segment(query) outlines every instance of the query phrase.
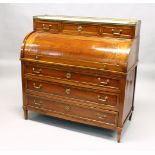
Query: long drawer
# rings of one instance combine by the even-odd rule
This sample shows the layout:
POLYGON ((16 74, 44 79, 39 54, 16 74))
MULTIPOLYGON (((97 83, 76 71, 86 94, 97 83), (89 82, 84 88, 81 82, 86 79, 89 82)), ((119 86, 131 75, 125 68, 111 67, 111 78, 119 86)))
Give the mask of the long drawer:
POLYGON ((120 79, 115 77, 107 76, 103 75, 99 76, 95 75, 90 75, 82 73, 79 73, 68 70, 69 71, 53 68, 49 68, 41 66, 37 66, 36 64, 34 65, 26 65, 26 69, 25 73, 37 76, 47 76, 51 78, 55 78, 59 79, 66 80, 74 82, 79 82, 84 84, 93 85, 99 86, 103 88, 103 87, 105 88, 118 89, 119 91, 120 87, 120 79))
POLYGON ((44 92, 45 93, 57 95, 66 97, 70 98, 83 100, 88 101, 95 102, 99 104, 106 105, 112 107, 117 107, 119 102, 119 96, 118 94, 114 94, 106 92, 95 92, 89 89, 85 89, 80 87, 76 87, 69 85, 64 85, 57 83, 51 83, 43 81, 27 80, 27 85, 26 89, 34 91, 44 92))
POLYGON ((99 111, 94 109, 90 109, 83 107, 82 107, 75 105, 61 103, 49 100, 43 99, 39 97, 31 96, 27 96, 27 105, 28 107, 32 107, 47 110, 56 113, 64 115, 67 115, 73 117, 84 119, 90 121, 95 121, 100 123, 109 124, 116 126, 117 120, 117 112, 110 111, 106 110, 99 111))

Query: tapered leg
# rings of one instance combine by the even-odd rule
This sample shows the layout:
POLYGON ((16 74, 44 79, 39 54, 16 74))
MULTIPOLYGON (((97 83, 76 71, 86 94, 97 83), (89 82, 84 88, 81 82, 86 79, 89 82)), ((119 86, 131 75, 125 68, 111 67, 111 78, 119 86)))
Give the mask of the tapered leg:
POLYGON ((24 109, 24 117, 26 121, 28 118, 28 110, 24 109))
POLYGON ((121 136, 122 130, 123 129, 118 127, 117 130, 117 142, 120 143, 121 136))
POLYGON ((133 111, 132 111, 129 117, 129 121, 131 121, 132 117, 132 115, 133 111))

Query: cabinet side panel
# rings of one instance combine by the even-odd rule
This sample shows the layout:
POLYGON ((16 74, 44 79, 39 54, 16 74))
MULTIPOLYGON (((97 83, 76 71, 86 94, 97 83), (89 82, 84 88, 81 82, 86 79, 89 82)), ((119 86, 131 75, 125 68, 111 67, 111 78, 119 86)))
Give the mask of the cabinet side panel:
POLYGON ((118 123, 118 127, 121 128, 123 127, 123 112, 124 106, 125 102, 124 104, 125 98, 125 93, 126 79, 127 78, 125 74, 123 77, 122 75, 121 82, 121 89, 120 87, 121 91, 120 89, 121 94, 120 92, 119 105, 119 112, 118 123))
POLYGON ((23 62, 21 62, 21 72, 22 84, 22 88, 23 102, 23 106, 25 109, 26 104, 25 91, 26 83, 24 79, 25 66, 23 62))
POLYGON ((133 38, 133 42, 132 45, 131 50, 128 57, 128 66, 127 70, 131 70, 129 69, 136 65, 137 64, 139 55, 139 51, 140 37, 140 21, 137 26, 136 31, 137 36, 134 40, 133 38))
POLYGON ((126 82, 125 95, 124 105, 123 116, 123 123, 126 119, 126 118, 129 114, 133 108, 133 101, 134 95, 135 85, 136 75, 135 77, 136 73, 136 68, 133 69, 133 70, 128 73, 126 82))

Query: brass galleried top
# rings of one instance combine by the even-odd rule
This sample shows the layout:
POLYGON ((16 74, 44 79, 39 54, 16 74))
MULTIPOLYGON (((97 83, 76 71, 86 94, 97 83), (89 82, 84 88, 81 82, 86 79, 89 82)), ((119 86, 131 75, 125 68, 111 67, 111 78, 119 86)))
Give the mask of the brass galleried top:
POLYGON ((34 16, 33 19, 43 20, 48 21, 58 21, 71 22, 86 23, 99 23, 108 24, 123 25, 136 25, 138 22, 138 20, 130 19, 125 19, 109 18, 102 18, 88 17, 84 17, 70 16, 54 15, 36 15, 38 16, 34 16))

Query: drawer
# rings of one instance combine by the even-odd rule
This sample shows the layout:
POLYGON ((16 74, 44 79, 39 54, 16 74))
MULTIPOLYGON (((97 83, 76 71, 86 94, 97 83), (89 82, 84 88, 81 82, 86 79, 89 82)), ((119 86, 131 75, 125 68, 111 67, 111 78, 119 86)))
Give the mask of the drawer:
POLYGON ((47 109, 49 111, 60 114, 83 119, 90 121, 96 121, 102 123, 110 124, 115 125, 117 124, 117 112, 109 111, 105 110, 99 111, 93 109, 89 109, 81 106, 66 104, 49 100, 46 100, 38 97, 28 96, 27 97, 27 106, 37 107, 38 108, 46 110, 47 109))
POLYGON ((101 32, 102 36, 112 37, 121 38, 126 38, 128 39, 133 38, 134 34, 134 29, 132 27, 128 27, 114 26, 116 27, 108 26, 102 26, 101 28, 101 32))
POLYGON ((120 89, 120 80, 121 79, 108 76, 95 76, 82 73, 78 73, 71 71, 66 71, 58 69, 52 68, 51 69, 49 68, 44 67, 35 65, 27 65, 26 68, 26 73, 35 75, 40 76, 49 76, 50 78, 54 78, 66 80, 74 82, 79 82, 84 84, 100 86, 101 87, 105 87, 115 89, 120 89))
POLYGON ((60 30, 60 23, 58 22, 51 22, 37 21, 35 24, 35 30, 42 30, 40 31, 44 30, 42 31, 48 31, 54 33, 58 33, 60 30))
POLYGON ((67 23, 63 23, 63 27, 62 29, 63 33, 74 34, 78 34, 79 36, 79 34, 94 35, 99 35, 99 25, 94 25, 80 24, 67 23))
POLYGON ((85 89, 80 87, 75 87, 68 85, 64 85, 56 83, 50 83, 37 81, 27 80, 27 89, 30 90, 37 91, 50 94, 51 95, 56 95, 69 98, 85 101, 94 102, 94 103, 108 106, 113 107, 117 107, 118 105, 119 96, 118 94, 114 94, 106 92, 95 92, 89 89, 85 89))

